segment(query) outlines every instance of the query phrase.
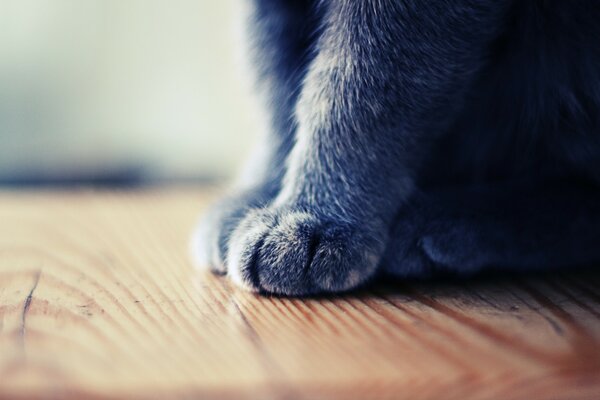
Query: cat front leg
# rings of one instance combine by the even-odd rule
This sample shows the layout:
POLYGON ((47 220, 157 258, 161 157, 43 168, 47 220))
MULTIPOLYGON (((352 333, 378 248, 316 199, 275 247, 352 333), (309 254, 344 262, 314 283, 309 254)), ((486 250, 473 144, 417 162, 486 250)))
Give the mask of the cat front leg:
POLYGON ((396 213, 412 194, 416 169, 428 146, 451 121, 466 89, 482 64, 485 46, 495 35, 507 5, 502 2, 443 1, 439 2, 371 1, 333 1, 325 3, 324 28, 316 47, 318 54, 311 64, 296 109, 296 142, 287 160, 282 188, 272 204, 248 213, 232 234, 227 257, 228 275, 238 284, 250 290, 289 295, 307 295, 316 293, 345 291, 363 284, 376 273, 388 241, 390 227, 396 213))

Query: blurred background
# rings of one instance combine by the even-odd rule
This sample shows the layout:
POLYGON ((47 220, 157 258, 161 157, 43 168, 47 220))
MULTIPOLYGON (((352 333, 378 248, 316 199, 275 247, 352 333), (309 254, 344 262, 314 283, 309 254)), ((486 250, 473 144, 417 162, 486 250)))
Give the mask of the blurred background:
POLYGON ((0 184, 8 185, 60 183, 115 183, 211 181, 227 179, 235 173, 258 132, 253 104, 240 66, 236 6, 235 1, 191 0, 0 0, 0 184))

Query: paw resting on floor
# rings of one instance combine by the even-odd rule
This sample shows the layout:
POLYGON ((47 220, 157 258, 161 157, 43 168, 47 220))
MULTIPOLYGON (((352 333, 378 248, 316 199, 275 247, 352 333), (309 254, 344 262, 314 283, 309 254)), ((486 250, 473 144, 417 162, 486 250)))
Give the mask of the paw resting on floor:
POLYGON ((356 224, 341 223, 327 219, 314 213, 289 209, 267 209, 250 211, 233 232, 229 240, 227 260, 227 273, 235 283, 249 290, 286 295, 307 295, 319 293, 345 291, 359 286, 371 277, 375 272, 385 246, 385 240, 366 227, 356 224))

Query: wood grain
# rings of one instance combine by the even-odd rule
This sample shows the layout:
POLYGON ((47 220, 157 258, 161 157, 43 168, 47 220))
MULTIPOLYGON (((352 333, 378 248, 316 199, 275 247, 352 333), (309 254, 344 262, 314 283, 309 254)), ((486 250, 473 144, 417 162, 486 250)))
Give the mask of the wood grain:
POLYGON ((234 289, 225 279, 195 272, 188 261, 187 240, 197 216, 217 194, 215 190, 187 189, 159 189, 123 192, 91 191, 0 191, 0 398, 240 398, 292 398, 489 399, 600 399, 600 274, 588 271, 532 277, 489 278, 460 283, 384 283, 368 291, 337 297, 304 300, 260 297, 234 289))

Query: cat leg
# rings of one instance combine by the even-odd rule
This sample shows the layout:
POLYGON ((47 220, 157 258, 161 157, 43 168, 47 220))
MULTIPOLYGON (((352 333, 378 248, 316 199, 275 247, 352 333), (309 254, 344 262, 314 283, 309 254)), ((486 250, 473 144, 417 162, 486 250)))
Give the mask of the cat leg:
POLYGON ((593 265, 600 262, 600 188, 565 182, 536 187, 519 184, 509 184, 462 188, 430 190, 417 196, 402 210, 392 231, 390 240, 382 264, 382 273, 402 278, 423 278, 440 275, 469 275, 486 270, 528 271, 593 265))
POLYGON ((289 295, 300 295, 348 290, 362 284, 375 274, 387 243, 390 225, 399 207, 412 193, 414 171, 430 140, 448 124, 465 91, 484 59, 485 47, 495 36, 507 3, 500 1, 445 1, 427 2, 366 0, 356 1, 327 1, 323 30, 317 44, 318 53, 311 64, 303 86, 296 111, 297 139, 287 161, 287 167, 281 191, 271 205, 248 213, 232 234, 227 259, 228 275, 239 285, 250 290, 289 295))
POLYGON ((261 207, 269 203, 279 190, 284 170, 284 161, 292 146, 295 130, 293 111, 297 97, 298 89, 305 74, 306 66, 310 57, 309 51, 313 34, 317 26, 314 16, 313 0, 280 1, 276 0, 255 0, 250 3, 251 8, 247 20, 247 37, 250 41, 247 51, 251 63, 254 68, 255 79, 264 104, 267 132, 261 139, 237 184, 231 193, 214 205, 204 216, 195 232, 191 245, 196 264, 201 268, 209 267, 216 272, 225 273, 225 259, 229 236, 241 218, 253 207, 261 207))

